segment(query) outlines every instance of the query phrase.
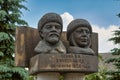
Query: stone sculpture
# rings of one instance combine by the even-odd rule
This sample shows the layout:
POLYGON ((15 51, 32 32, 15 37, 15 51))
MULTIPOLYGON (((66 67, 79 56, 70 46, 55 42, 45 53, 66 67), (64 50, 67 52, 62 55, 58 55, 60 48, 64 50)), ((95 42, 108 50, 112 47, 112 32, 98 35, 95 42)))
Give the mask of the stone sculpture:
POLYGON ((91 44, 91 40, 92 28, 88 21, 84 19, 76 19, 74 20, 68 25, 67 30, 67 40, 69 41, 70 47, 68 49, 68 53, 83 54, 93 55, 96 53, 90 48, 91 44))
POLYGON ((76 19, 71 22, 68 26, 67 28, 67 32, 62 32, 63 26, 62 18, 58 14, 54 13, 47 13, 39 20, 38 25, 38 29, 36 29, 28 27, 17 27, 16 32, 16 45, 15 54, 16 52, 15 58, 15 62, 16 66, 28 67, 30 75, 34 75, 36 76, 36 80, 59 80, 60 75, 61 76, 64 76, 64 80, 83 80, 83 78, 86 74, 90 74, 98 71, 98 34, 96 33, 92 33, 92 28, 90 24, 87 20, 83 19, 76 19), (67 37, 66 35, 67 33, 67 37))
POLYGON ((38 25, 38 29, 40 36, 42 40, 40 41, 39 42, 35 48, 35 50, 34 48, 35 52, 40 53, 47 53, 51 54, 51 53, 55 54, 54 53, 56 54, 61 53, 59 54, 64 54, 66 53, 66 49, 61 40, 60 41, 61 32, 62 34, 63 23, 61 18, 60 15, 59 15, 55 13, 48 13, 46 14, 39 20, 38 25))

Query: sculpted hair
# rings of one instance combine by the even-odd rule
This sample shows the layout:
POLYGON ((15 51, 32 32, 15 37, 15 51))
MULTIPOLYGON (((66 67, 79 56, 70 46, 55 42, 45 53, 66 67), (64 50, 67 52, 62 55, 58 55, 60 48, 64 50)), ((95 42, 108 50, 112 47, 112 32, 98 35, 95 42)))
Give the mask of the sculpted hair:
MULTIPOLYGON (((63 29, 63 23, 62 19, 60 15, 56 13, 48 13, 44 15, 43 16, 39 21, 38 24, 38 31, 41 32, 43 27, 44 27, 45 24, 51 22, 56 22, 60 24, 63 29)), ((42 38, 41 34, 40 37, 42 38)), ((62 30, 61 29, 61 31, 62 31, 62 30)))
POLYGON ((92 34, 92 28, 88 21, 84 19, 76 19, 72 21, 71 22, 68 26, 67 29, 67 40, 69 40, 69 38, 72 32, 79 27, 83 27, 83 26, 88 28, 90 30, 90 34, 92 34))

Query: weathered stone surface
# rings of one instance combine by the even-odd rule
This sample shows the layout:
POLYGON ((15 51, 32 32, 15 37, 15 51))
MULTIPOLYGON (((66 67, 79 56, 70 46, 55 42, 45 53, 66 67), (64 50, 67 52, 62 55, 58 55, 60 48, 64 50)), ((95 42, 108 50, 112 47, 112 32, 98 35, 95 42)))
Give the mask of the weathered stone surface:
POLYGON ((34 74, 44 72, 68 72, 66 73, 71 72, 75 72, 88 73, 97 72, 98 68, 98 60, 97 56, 86 55, 78 54, 39 54, 35 56, 30 59, 30 74, 34 74))
POLYGON ((74 20, 73 20, 68 24, 67 29, 67 40, 69 41, 70 47, 68 49, 68 53, 81 54, 85 53, 84 54, 92 55, 96 55, 93 49, 90 48, 92 47, 90 47, 92 43, 91 40, 92 31, 92 27, 88 21, 84 19, 76 19, 74 20))
POLYGON ((98 57, 98 33, 92 33, 91 38, 91 49, 93 49, 93 50, 98 57))
POLYGON ((56 72, 49 72, 45 73, 41 73, 37 74, 37 79, 35 80, 59 80, 60 74, 56 72))
POLYGON ((29 63, 29 61, 30 57, 36 55, 36 53, 34 51, 35 46, 36 46, 40 39, 37 29, 26 27, 17 27, 16 30, 16 35, 15 50, 15 65, 18 66, 28 67, 29 63))
MULTIPOLYGON (((17 27, 16 30, 16 35, 15 50, 15 65, 17 66, 28 67, 29 63, 29 59, 33 56, 37 54, 34 50, 34 49, 37 44, 41 39, 40 40, 39 34, 37 29, 24 26, 20 27, 17 27)), ((66 43, 65 40, 66 42, 66 32, 62 32, 61 39, 62 37, 62 41, 64 41, 66 43)), ((65 44, 65 46, 69 46, 66 44, 65 44)))
MULTIPOLYGON (((38 29, 27 27, 17 27, 16 32, 16 38, 15 47, 16 45, 15 50, 15 64, 16 66, 29 67, 29 59, 37 54, 38 53, 34 52, 34 49, 37 44, 41 39, 40 40, 39 34, 37 30, 38 29)), ((98 35, 97 33, 93 33, 92 36, 92 43, 91 47, 95 52, 97 56, 98 54, 98 35)), ((66 38, 66 32, 62 32, 61 39, 66 47, 68 46, 68 42, 66 38)))
POLYGON ((83 73, 66 73, 64 76, 64 80, 84 80, 84 78, 85 74, 83 73))
POLYGON ((66 54, 66 48, 60 38, 61 38, 62 31, 63 27, 63 22, 61 16, 59 14, 55 13, 51 12, 53 13, 48 13, 42 16, 43 17, 39 20, 38 25, 38 31, 41 38, 41 39, 37 45, 36 46, 34 50, 35 52, 40 53, 50 53, 48 54, 52 53, 61 54, 66 54))

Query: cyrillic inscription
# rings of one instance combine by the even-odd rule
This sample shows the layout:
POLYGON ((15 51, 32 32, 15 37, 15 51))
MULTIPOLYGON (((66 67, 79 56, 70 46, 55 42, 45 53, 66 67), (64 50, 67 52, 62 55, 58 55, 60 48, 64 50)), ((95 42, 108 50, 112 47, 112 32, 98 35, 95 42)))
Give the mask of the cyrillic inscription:
POLYGON ((60 56, 56 58, 52 58, 51 61, 50 67, 54 69, 55 68, 60 68, 58 69, 65 68, 74 69, 78 69, 85 70, 90 67, 88 62, 85 62, 85 58, 83 56, 79 55, 60 55, 60 56))
POLYGON ((48 72, 52 71, 53 73, 53 71, 60 72, 72 72, 70 71, 75 72, 87 72, 85 73, 97 72, 98 68, 98 60, 97 56, 86 55, 80 54, 39 54, 37 55, 32 58, 31 59, 30 73, 33 74, 36 72, 43 72, 50 71, 48 72))

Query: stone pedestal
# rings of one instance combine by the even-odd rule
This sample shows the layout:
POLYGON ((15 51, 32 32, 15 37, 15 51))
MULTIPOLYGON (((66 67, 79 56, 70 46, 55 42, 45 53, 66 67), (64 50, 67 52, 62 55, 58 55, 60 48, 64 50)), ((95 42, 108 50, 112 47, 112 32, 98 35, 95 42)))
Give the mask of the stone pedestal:
POLYGON ((35 56, 30 59, 30 66, 29 71, 31 75, 37 75, 37 80, 59 80, 60 76, 59 72, 60 73, 62 74, 60 75, 63 75, 65 80, 83 80, 83 78, 85 75, 86 74, 90 74, 96 72, 97 72, 98 68, 98 60, 97 56, 84 55, 80 54, 39 54, 35 56))
POLYGON ((78 73, 66 73, 64 76, 64 80, 83 80, 83 79, 85 75, 86 74, 78 73))
POLYGON ((42 73, 49 72, 55 72, 64 73, 62 72, 67 73, 90 73, 97 72, 98 70, 98 60, 97 56, 84 55, 80 54, 39 54, 35 56, 30 59, 30 74, 42 73))
POLYGON ((41 73, 37 74, 37 80, 59 80, 60 74, 56 72, 52 73, 54 72, 50 72, 48 73, 41 73))

